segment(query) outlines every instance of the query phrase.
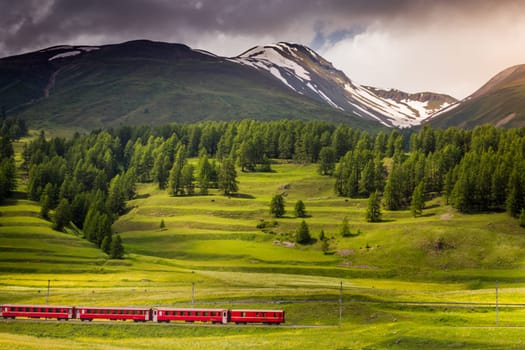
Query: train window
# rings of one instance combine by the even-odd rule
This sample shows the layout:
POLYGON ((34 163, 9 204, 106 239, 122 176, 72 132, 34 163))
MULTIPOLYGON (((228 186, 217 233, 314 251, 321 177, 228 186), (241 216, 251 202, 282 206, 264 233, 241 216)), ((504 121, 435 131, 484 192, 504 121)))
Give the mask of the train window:
POLYGON ((200 312, 196 312, 196 316, 200 316, 200 312))
POLYGON ((246 313, 245 312, 241 312, 241 317, 246 317, 246 313))
POLYGON ((273 317, 277 317, 277 313, 274 313, 273 317))
POLYGON ((265 317, 266 317, 266 313, 262 313, 262 316, 265 317))
POLYGON ((203 314, 204 316, 208 316, 208 312, 204 312, 203 314))

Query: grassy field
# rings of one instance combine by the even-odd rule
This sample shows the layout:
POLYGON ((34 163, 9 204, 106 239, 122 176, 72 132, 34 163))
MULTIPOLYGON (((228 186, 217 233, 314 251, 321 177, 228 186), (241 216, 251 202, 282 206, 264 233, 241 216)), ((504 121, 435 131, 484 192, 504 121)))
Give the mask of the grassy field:
POLYGON ((73 232, 61 233, 53 231, 49 222, 40 218, 38 204, 25 200, 20 193, 0 207, 0 303, 45 303, 48 279, 51 287, 48 303, 71 305, 191 305, 192 282, 195 286, 195 306, 282 308, 288 313, 286 325, 278 327, 206 327, 179 325, 83 324, 76 322, 0 322, 0 348, 79 349, 189 349, 321 349, 401 349, 439 348, 524 349, 525 308, 503 305, 499 308, 497 328, 494 303, 497 282, 500 304, 521 304, 525 290, 525 231, 504 213, 462 215, 446 205, 440 197, 428 201, 422 217, 413 218, 408 211, 384 212, 382 223, 367 223, 364 218, 367 199, 344 199, 334 195, 332 179, 317 174, 315 165, 274 164, 272 173, 239 173, 239 195, 226 197, 212 191, 208 196, 171 197, 151 184, 138 184, 138 197, 128 203, 129 211, 114 224, 114 231, 122 235, 127 253, 125 261, 112 260, 73 232), (303 199, 309 216, 305 218, 314 240, 306 246, 293 244, 293 234, 301 219, 293 217, 293 205, 303 199), (285 194, 287 212, 268 233, 256 228, 262 220, 273 221, 268 212, 269 200, 276 192, 285 194), (354 236, 343 238, 338 233, 340 224, 346 216, 354 236), (324 254, 318 236, 322 229, 330 240, 330 254, 324 254), (343 318, 339 324, 339 285, 343 282, 343 318), (474 302, 480 305, 444 304, 474 302), (160 230, 160 220, 165 222, 167 228, 160 230))

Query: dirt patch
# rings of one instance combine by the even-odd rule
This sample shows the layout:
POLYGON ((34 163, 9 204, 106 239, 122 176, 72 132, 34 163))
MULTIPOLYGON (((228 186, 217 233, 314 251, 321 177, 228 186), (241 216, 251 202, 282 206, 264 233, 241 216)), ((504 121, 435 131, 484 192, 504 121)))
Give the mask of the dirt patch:
POLYGON ((277 241, 273 241, 272 244, 278 246, 280 246, 288 248, 294 248, 296 244, 294 242, 284 241, 283 242, 277 241))
POLYGON ((498 127, 502 126, 508 123, 513 120, 516 116, 517 115, 516 113, 512 113, 498 121, 495 126, 498 127))
POLYGON ((377 267, 372 266, 363 264, 359 265, 353 265, 351 261, 345 261, 343 262, 338 264, 338 266, 343 267, 349 267, 359 269, 377 269, 377 267))
POLYGON ((442 214, 440 217, 441 220, 448 220, 452 219, 453 215, 450 213, 444 213, 446 214, 442 214))
POLYGON ((341 249, 336 252, 336 254, 342 257, 350 256, 355 254, 355 251, 352 249, 341 249))

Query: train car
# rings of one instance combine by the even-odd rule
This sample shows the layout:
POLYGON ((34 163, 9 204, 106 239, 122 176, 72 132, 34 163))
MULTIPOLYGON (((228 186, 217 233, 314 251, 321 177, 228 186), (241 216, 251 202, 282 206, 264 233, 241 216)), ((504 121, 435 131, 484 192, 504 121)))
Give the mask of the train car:
POLYGON ((165 308, 161 307, 152 309, 152 318, 153 322, 167 322, 174 321, 197 322, 228 323, 228 309, 204 309, 182 308, 165 308))
POLYGON ((285 322, 285 312, 282 310, 251 310, 237 309, 230 311, 230 316, 229 321, 238 324, 254 323, 273 324, 277 325, 285 322))
POLYGON ((11 318, 14 319, 17 317, 36 318, 55 319, 60 320, 68 320, 74 317, 74 307, 70 306, 63 306, 41 305, 19 305, 10 304, 6 305, 1 305, 2 317, 5 319, 11 318))
POLYGON ((120 320, 124 321, 128 320, 132 320, 136 322, 143 322, 151 320, 151 308, 119 307, 76 307, 76 318, 82 321, 92 321, 93 319, 114 320, 120 320))

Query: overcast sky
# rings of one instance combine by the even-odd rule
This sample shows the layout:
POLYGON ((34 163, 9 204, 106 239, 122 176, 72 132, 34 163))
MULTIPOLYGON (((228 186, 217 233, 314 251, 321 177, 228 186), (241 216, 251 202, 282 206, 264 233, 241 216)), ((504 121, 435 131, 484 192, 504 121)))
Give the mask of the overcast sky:
POLYGON ((202 48, 220 55, 234 56, 254 46, 284 41, 296 42, 313 48, 358 83, 387 88, 396 88, 410 92, 431 91, 448 93, 458 98, 466 97, 499 71, 512 65, 525 63, 525 1, 519 0, 222 0, 0 0, 0 57, 34 50, 58 44, 78 44, 95 45, 121 42, 136 39, 145 39, 184 43, 194 48, 202 48))

